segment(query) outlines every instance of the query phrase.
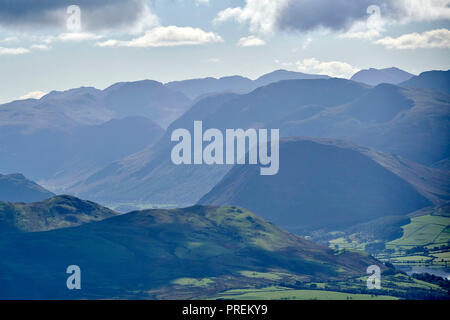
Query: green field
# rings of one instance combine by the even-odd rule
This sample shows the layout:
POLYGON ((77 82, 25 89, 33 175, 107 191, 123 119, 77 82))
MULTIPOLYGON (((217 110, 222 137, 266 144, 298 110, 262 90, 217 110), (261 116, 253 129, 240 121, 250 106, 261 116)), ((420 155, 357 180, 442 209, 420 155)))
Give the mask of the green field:
POLYGON ((423 215, 425 216, 416 217, 411 219, 411 223, 403 227, 404 233, 402 237, 387 243, 385 248, 392 249, 408 249, 417 246, 436 246, 447 245, 450 240, 450 217, 431 215, 423 215))
MULTIPOLYGON (((409 223, 401 226, 402 231, 399 238, 390 241, 382 240, 375 238, 370 239, 370 235, 364 233, 365 231, 361 229, 351 232, 342 231, 330 232, 327 239, 329 246, 334 249, 350 249, 363 251, 368 249, 369 244, 373 246, 375 243, 381 247, 378 251, 368 251, 377 258, 384 262, 388 261, 395 264, 402 265, 429 266, 448 267, 450 260, 450 215, 446 206, 442 207, 437 207, 427 210, 424 215, 412 217, 409 223)), ((389 224, 384 225, 386 230, 392 229, 389 224)))

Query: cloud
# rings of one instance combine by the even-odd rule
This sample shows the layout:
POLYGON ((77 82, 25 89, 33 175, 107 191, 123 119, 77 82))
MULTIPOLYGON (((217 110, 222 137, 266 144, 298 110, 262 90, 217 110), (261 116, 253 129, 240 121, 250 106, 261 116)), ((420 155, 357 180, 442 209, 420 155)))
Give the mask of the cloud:
POLYGON ((246 0, 246 5, 243 7, 228 8, 219 12, 213 22, 217 24, 227 21, 233 20, 242 23, 249 23, 251 32, 259 32, 266 33, 271 32, 276 28, 277 18, 278 14, 289 1, 290 0, 246 0))
POLYGON ((0 55, 19 55, 29 53, 30 51, 29 49, 20 47, 16 48, 10 48, 0 47, 0 55))
MULTIPOLYGON (((327 30, 345 32, 351 29, 356 23, 367 22, 375 13, 379 13, 379 21, 386 23, 405 23, 413 21, 432 21, 446 19, 450 19, 450 0, 360 0, 354 1, 340 0, 245 0, 245 5, 241 7, 228 8, 219 12, 213 22, 220 23, 227 21, 235 21, 242 24, 248 24, 251 31, 263 33, 281 31, 296 31, 305 32, 317 30, 327 30), (368 12, 368 8, 379 8, 379 12, 368 12)), ((355 37, 371 37, 375 35, 373 31, 366 35, 360 33, 352 35, 355 37)), ((369 26, 370 30, 380 30, 369 26)))
POLYGON ((389 49, 393 49, 404 50, 408 49, 429 48, 450 48, 450 31, 447 29, 436 29, 420 33, 411 33, 402 35, 396 38, 388 37, 383 38, 374 42, 381 45, 382 45, 389 49))
POLYGON ((33 91, 18 98, 18 100, 33 99, 39 99, 45 95, 47 94, 47 92, 37 91, 33 91))
POLYGON ((302 49, 305 50, 307 49, 312 42, 313 41, 312 38, 307 38, 304 42, 302 46, 302 49))
POLYGON ((345 62, 335 61, 322 62, 313 57, 308 59, 304 59, 296 63, 298 70, 305 73, 321 74, 328 75, 333 77, 346 78, 350 78, 354 74, 360 70, 345 62))
POLYGON ((97 40, 103 37, 102 35, 99 35, 91 33, 86 33, 80 32, 82 33, 63 33, 56 37, 56 40, 65 41, 82 41, 97 40))
POLYGON ((273 61, 277 64, 281 65, 283 67, 290 67, 294 65, 294 63, 290 62, 283 62, 278 59, 276 59, 273 61))
POLYGON ((1 43, 16 42, 20 40, 17 37, 13 36, 9 37, 7 37, 3 39, 0 40, 0 44, 1 43))
POLYGON ((67 10, 68 6, 75 4, 79 6, 81 10, 81 30, 85 32, 109 31, 139 32, 159 24, 159 20, 155 15, 151 13, 146 0, 78 0, 74 2, 73 0, 49 0, 41 1, 19 0, 12 1, 8 0, 0 0, 0 27, 11 30, 18 30, 27 31, 32 30, 51 29, 60 32, 66 30, 68 15, 67 10))
POLYGON ((31 49, 44 50, 50 50, 51 48, 52 47, 45 44, 35 44, 30 46, 31 49))
POLYGON ((196 5, 205 5, 209 4, 209 0, 195 0, 196 5))
POLYGON ((216 63, 220 62, 220 59, 218 58, 210 58, 206 60, 206 62, 211 63, 216 63))
POLYGON ((103 42, 99 42, 95 45, 102 47, 164 47, 188 45, 197 45, 223 42, 223 39, 218 35, 212 32, 206 32, 198 28, 186 27, 168 26, 166 27, 157 27, 147 31, 143 36, 127 41, 117 40, 111 39, 103 42))
POLYGON ((240 38, 238 42, 238 46, 242 47, 261 46, 265 45, 266 43, 265 41, 257 37, 253 36, 247 36, 249 37, 244 37, 240 38))

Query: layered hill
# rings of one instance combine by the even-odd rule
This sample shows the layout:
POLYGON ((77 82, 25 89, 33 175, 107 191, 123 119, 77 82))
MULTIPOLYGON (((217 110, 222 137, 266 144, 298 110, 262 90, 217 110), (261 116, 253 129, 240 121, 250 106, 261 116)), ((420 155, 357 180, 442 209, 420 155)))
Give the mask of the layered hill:
POLYGON ((182 93, 193 100, 206 95, 221 93, 248 93, 256 88, 268 85, 277 82, 285 80, 314 79, 327 79, 329 76, 309 74, 284 70, 276 70, 276 71, 263 75, 254 80, 240 76, 233 76, 218 78, 219 79, 211 77, 199 79, 191 79, 166 83, 166 86, 171 89, 182 93))
POLYGON ((331 108, 351 101, 367 92, 367 86, 354 82, 341 79, 319 79, 315 80, 299 80, 283 81, 259 88, 246 95, 229 94, 220 94, 211 96, 201 100, 169 127, 165 135, 157 144, 123 160, 115 162, 101 170, 70 190, 82 197, 97 201, 103 201, 109 198, 119 201, 137 201, 154 203, 186 205, 195 203, 219 181, 231 167, 226 165, 210 166, 206 165, 186 166, 177 166, 172 163, 170 155, 173 144, 170 140, 172 132, 178 128, 184 128, 193 132, 193 126, 194 120, 202 120, 204 129, 213 128, 224 130, 228 128, 248 128, 252 127, 279 128, 269 125, 276 119, 282 119, 304 108, 309 108, 313 104, 320 105, 322 109, 331 108))
MULTIPOLYGON (((201 100, 170 126, 164 137, 155 145, 120 161, 115 162, 96 173, 70 191, 93 200, 104 201, 109 197, 118 201, 131 201, 170 204, 191 204, 196 202, 219 182, 231 167, 222 165, 214 166, 201 165, 191 166, 175 166, 170 159, 170 152, 174 144, 170 142, 170 135, 176 128, 185 128, 193 132, 193 120, 202 120, 204 129, 213 128, 224 130, 228 128, 279 128, 282 137, 301 136, 344 139, 391 153, 422 164, 431 165, 449 157, 448 140, 449 140, 450 100, 448 95, 429 90, 405 88, 393 85, 385 84, 372 88, 362 84, 342 79, 319 79, 317 80, 297 80, 283 81, 259 88, 246 95, 228 94, 213 95, 201 100)), ((411 170, 410 175, 420 180, 420 175, 411 170)))
POLYGON ((51 129, 39 129, 32 132, 23 132, 20 127, 0 127, 0 170, 8 172, 15 172, 20 171, 34 180, 43 181, 46 187, 58 192, 64 192, 64 187, 73 184, 86 177, 110 163, 134 153, 159 140, 163 133, 163 129, 147 118, 141 117, 129 117, 119 120, 114 119, 97 125, 81 125, 67 130, 51 129))
POLYGON ((180 297, 189 298, 212 295, 224 290, 259 285, 270 285, 282 281, 304 283, 321 280, 340 279, 364 274, 368 265, 377 264, 376 260, 368 256, 352 252, 337 253, 330 249, 285 232, 244 209, 233 207, 224 208, 195 206, 190 208, 170 210, 154 210, 135 212, 78 227, 42 232, 14 234, 7 237, 0 237, 0 254, 5 258, 0 260, 0 295, 1 299, 28 298, 34 299, 113 298, 136 298, 147 299, 163 297, 168 298, 180 297), (65 269, 72 264, 80 265, 82 273, 82 290, 67 290, 65 269), (266 277, 259 279, 256 275, 265 273, 266 277))
POLYGON ((376 86, 383 83, 392 84, 399 84, 408 80, 415 76, 412 74, 397 68, 393 67, 392 68, 378 69, 372 68, 359 71, 351 77, 351 80, 367 84, 372 86, 376 86))
POLYGON ((445 71, 430 71, 424 72, 419 75, 412 78, 400 84, 405 87, 415 88, 428 89, 441 92, 446 94, 450 94, 450 70, 445 71))
POLYGON ((340 141, 326 140, 315 140, 300 138, 287 138, 280 145, 280 169, 278 175, 261 177, 258 166, 236 166, 207 194, 199 202, 200 204, 217 205, 239 205, 259 213, 264 218, 290 231, 297 232, 316 228, 339 229, 385 216, 404 215, 431 204, 433 200, 437 200, 433 183, 440 179, 440 185, 435 188, 446 190, 439 195, 443 198, 450 196, 449 175, 442 176, 440 171, 433 172, 425 168, 421 172, 419 168, 411 168, 414 164, 376 151, 340 141), (411 178, 411 171, 421 175, 422 180, 411 178))
POLYGON ((21 174, 12 174, 4 175, 0 174, 0 201, 9 202, 20 202, 27 203, 34 202, 46 199, 54 196, 54 194, 41 186, 30 180, 26 178, 21 174))
POLYGON ((4 235, 13 232, 37 232, 70 227, 101 220, 118 215, 116 212, 89 201, 84 201, 71 196, 64 195, 62 196, 56 196, 39 202, 35 202, 27 204, 23 203, 0 202, 0 229, 4 235))

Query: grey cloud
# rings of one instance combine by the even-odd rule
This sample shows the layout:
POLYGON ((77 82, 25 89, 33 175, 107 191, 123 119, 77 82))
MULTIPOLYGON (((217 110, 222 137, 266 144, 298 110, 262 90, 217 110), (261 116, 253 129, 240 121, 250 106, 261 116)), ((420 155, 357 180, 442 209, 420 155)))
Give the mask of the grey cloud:
POLYGON ((66 12, 67 7, 71 5, 77 5, 81 8, 82 26, 84 31, 112 30, 126 28, 137 23, 145 14, 146 0, 42 0, 38 1, 30 0, 0 0, 0 28, 18 30, 27 30, 39 28, 48 28, 64 30, 68 16, 66 12))

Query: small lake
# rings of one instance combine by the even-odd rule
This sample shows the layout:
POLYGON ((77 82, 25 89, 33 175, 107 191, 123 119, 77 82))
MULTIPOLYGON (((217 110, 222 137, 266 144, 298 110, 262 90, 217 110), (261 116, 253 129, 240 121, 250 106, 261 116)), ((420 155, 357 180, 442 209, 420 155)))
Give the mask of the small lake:
POLYGON ((396 266, 396 268, 405 272, 409 275, 420 273, 428 273, 433 275, 442 277, 446 279, 450 280, 450 269, 442 268, 437 268, 418 266, 407 267, 405 266, 396 266))

